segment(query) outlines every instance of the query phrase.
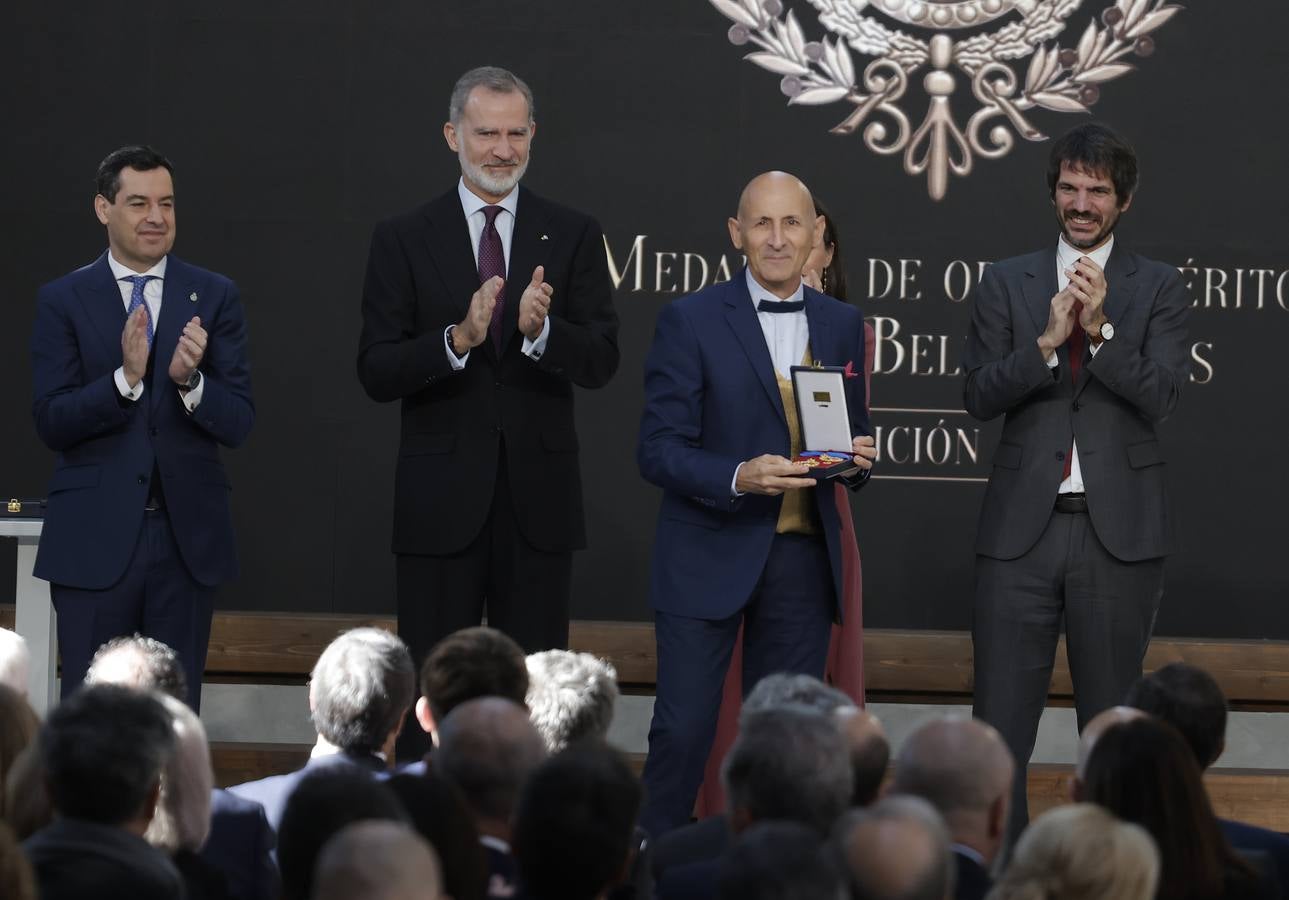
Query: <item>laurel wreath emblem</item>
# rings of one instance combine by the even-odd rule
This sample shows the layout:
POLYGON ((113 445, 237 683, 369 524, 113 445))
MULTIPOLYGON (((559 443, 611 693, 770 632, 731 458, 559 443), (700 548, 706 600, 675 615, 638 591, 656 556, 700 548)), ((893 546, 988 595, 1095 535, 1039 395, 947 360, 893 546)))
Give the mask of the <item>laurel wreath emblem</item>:
POLYGON ((1071 113, 1088 111, 1099 99, 1102 85, 1136 69, 1127 57, 1147 58, 1156 51, 1152 34, 1184 7, 1162 0, 1116 0, 1089 23, 1076 44, 1066 47, 1055 40, 1084 0, 879 0, 809 0, 829 35, 809 41, 793 10, 785 10, 782 0, 709 0, 713 7, 733 22, 727 34, 732 45, 758 47, 743 58, 781 77, 780 89, 792 105, 822 105, 845 101, 855 108, 831 130, 843 136, 861 130, 865 146, 881 155, 903 154, 904 168, 911 175, 927 174, 929 195, 937 201, 946 196, 949 174, 969 175, 976 158, 998 159, 1014 147, 1012 131, 1031 142, 1047 138, 1025 115, 1035 108, 1071 113), (906 93, 912 73, 929 65, 923 84, 930 99, 926 116, 916 128, 897 103, 906 93), (970 77, 971 90, 980 106, 960 128, 948 107, 957 83, 952 67, 970 77), (1021 15, 999 28, 955 42, 943 29, 968 27, 1014 11, 1021 15), (895 28, 866 13, 872 4, 899 21, 938 31, 928 40, 895 28), (875 58, 859 73, 851 51, 875 58), (1030 59, 1022 80, 1009 61, 1030 59))

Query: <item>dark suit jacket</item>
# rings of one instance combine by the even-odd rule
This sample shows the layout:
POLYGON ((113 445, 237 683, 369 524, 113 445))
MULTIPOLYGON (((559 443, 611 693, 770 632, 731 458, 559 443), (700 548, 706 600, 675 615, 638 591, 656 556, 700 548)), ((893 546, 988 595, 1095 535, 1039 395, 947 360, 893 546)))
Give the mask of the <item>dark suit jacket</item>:
POLYGON ((1067 347, 1059 348, 1057 369, 1049 369, 1036 342, 1046 326, 1056 283, 1056 247, 993 264, 986 270, 976 291, 965 356, 965 408, 979 420, 1005 416, 981 513, 975 552, 999 559, 1017 559, 1035 544, 1046 526, 1061 482, 1064 457, 1076 437, 1091 522, 1098 537, 1112 555, 1127 562, 1165 556, 1171 548, 1171 521, 1156 425, 1173 411, 1188 372, 1187 320, 1190 303, 1177 269, 1139 256, 1116 243, 1106 264, 1107 293, 1103 310, 1116 332, 1093 356, 1086 345, 1078 386, 1071 381, 1067 347))
POLYGON ((654 881, 660 883, 665 873, 672 869, 698 862, 718 859, 728 850, 734 840, 726 815, 717 815, 682 826, 664 834, 653 844, 652 869, 654 881))
POLYGON ((163 299, 143 396, 136 403, 121 399, 112 376, 122 363, 121 336, 126 321, 125 306, 105 254, 95 262, 40 288, 32 336, 33 412, 38 435, 57 455, 35 571, 37 577, 72 587, 103 590, 119 580, 134 552, 154 467, 160 474, 173 531, 184 562, 198 583, 212 586, 236 577, 237 563, 229 499, 230 486, 217 446, 237 447, 246 439, 254 420, 246 343, 246 326, 236 287, 230 280, 169 255, 163 288, 163 299), (196 314, 210 336, 201 369, 204 383, 201 404, 190 416, 166 373, 182 328, 196 314))
POLYGON ((224 874, 230 896, 238 900, 276 900, 280 889, 280 880, 273 856, 276 843, 275 834, 260 803, 240 797, 226 790, 216 789, 212 791, 211 826, 208 838, 200 852, 201 858, 224 874))
POLYGON ((35 872, 40 897, 44 900, 83 900, 90 897, 102 900, 170 900, 184 897, 184 885, 179 872, 167 857, 142 839, 119 828, 74 819, 60 818, 31 836, 22 845, 35 872))
MULTIPOLYGON (((770 354, 747 287, 745 273, 740 270, 733 278, 672 302, 659 312, 654 340, 645 365, 645 399, 637 456, 643 478, 664 489, 655 538, 650 600, 657 611, 708 619, 726 618, 742 608, 753 591, 774 537, 782 498, 756 495, 730 496, 737 464, 765 453, 790 454, 790 435, 770 354)), ((812 357, 819 363, 864 371, 864 322, 858 309, 806 288, 804 293, 812 357)), ((836 599, 841 597, 840 527, 833 483, 821 481, 813 491, 832 565, 836 599)), ((871 434, 862 376, 844 379, 853 435, 871 434)))
POLYGON ((310 759, 303 768, 287 774, 272 776, 230 787, 229 792, 243 799, 260 803, 269 825, 276 835, 290 794, 306 776, 315 772, 335 767, 352 767, 372 772, 374 778, 387 768, 384 760, 374 755, 349 755, 342 752, 310 759))
POLYGON ((1268 870, 1274 872, 1282 896, 1289 895, 1289 838, 1278 832, 1230 820, 1218 820, 1222 833, 1233 848, 1243 853, 1259 852, 1264 855, 1269 864, 1268 870))
POLYGON ((488 513, 500 455, 504 451, 517 521, 524 537, 536 548, 550 552, 570 551, 586 545, 574 414, 573 385, 594 389, 606 384, 618 366, 617 325, 601 229, 592 218, 549 202, 520 187, 511 247, 503 323, 508 338, 499 356, 489 339, 471 351, 464 371, 452 370, 442 336, 447 326, 462 321, 480 281, 458 192, 455 188, 416 211, 377 225, 372 240, 363 297, 363 324, 357 368, 364 389, 376 401, 402 400, 400 451, 396 471, 393 547, 395 554, 449 554, 465 548, 481 530, 488 513), (540 361, 524 356, 517 327, 519 300, 537 265, 545 266, 545 280, 553 286, 548 343, 540 361))
POLYGON ((993 883, 987 870, 972 858, 961 852, 954 850, 954 856, 956 867, 955 900, 984 900, 993 883))

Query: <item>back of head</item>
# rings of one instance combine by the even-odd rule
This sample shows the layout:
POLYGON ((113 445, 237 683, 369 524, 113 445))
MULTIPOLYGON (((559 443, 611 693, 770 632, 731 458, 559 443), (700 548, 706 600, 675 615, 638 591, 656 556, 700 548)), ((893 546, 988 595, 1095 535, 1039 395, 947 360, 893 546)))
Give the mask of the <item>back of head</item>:
POLYGON ((832 713, 840 709, 856 707, 848 695, 812 676, 798 673, 774 673, 761 679, 748 694, 741 707, 744 713, 753 713, 768 709, 780 708, 789 705, 808 708, 823 713, 832 713))
POLYGON ((1147 900, 1154 897, 1160 870, 1159 854, 1151 837, 1139 826, 1121 821, 1102 807, 1088 803, 1075 803, 1050 810, 1031 822, 1021 836, 1006 872, 990 896, 990 900, 1147 900))
POLYGON ((436 851, 441 864, 443 892, 455 900, 484 900, 488 872, 486 855, 468 808, 455 785, 443 778, 433 765, 422 775, 402 774, 394 776, 386 783, 389 790, 398 800, 413 827, 436 851))
POLYGON ((440 744, 434 755, 434 765, 440 773, 459 788, 477 821, 486 820, 498 826, 511 821, 523 782, 546 758, 546 750, 524 707, 509 700, 498 697, 485 697, 468 701, 460 705, 442 721, 439 733, 440 744))
POLYGON ((313 872, 319 853, 328 840, 347 825, 364 820, 388 820, 402 823, 406 819, 396 798, 368 773, 348 768, 335 768, 318 771, 303 778, 288 798, 278 830, 278 860, 281 877, 283 900, 308 900, 312 892, 313 872))
POLYGON ((526 702, 533 723, 545 742, 549 752, 556 753, 575 741, 587 738, 602 740, 606 738, 613 714, 618 692, 616 671, 611 664, 590 654, 561 650, 550 650, 528 655, 526 662, 529 681, 526 702))
POLYGON ((169 854, 181 850, 198 851, 205 842, 210 829, 211 796, 214 780, 211 758, 205 730, 199 719, 186 704, 170 696, 158 695, 171 717, 176 744, 162 772, 160 795, 155 814, 144 835, 149 843, 169 854))
POLYGON ((1221 894, 1225 878, 1232 872, 1248 874, 1221 834, 1202 783, 1200 770, 1186 742, 1171 726, 1146 716, 1106 728, 1093 748, 1086 767, 1082 799, 1099 804, 1122 819, 1142 826, 1157 843, 1162 867, 1160 897, 1215 897, 1221 894))
POLYGON ((488 696, 504 697, 520 705, 524 705, 528 688, 528 672, 524 652, 514 640, 497 630, 485 627, 472 627, 455 632, 437 643, 423 664, 420 676, 420 688, 436 721, 440 723, 460 704, 472 699, 488 696))
POLYGON ((831 854, 826 853, 820 837, 814 829, 793 822, 764 822, 752 826, 742 833, 722 859, 718 880, 718 900, 836 900, 843 895, 844 881, 840 869, 831 854))
POLYGON ((112 639, 100 647, 93 657, 84 680, 88 684, 112 684, 144 690, 154 690, 180 700, 187 699, 187 678, 176 651, 161 641, 136 634, 112 639))
POLYGON ((442 894, 442 882, 437 854, 426 840, 405 825, 389 821, 370 820, 357 822, 341 829, 322 848, 314 871, 312 900, 437 900, 442 894))
POLYGON ((313 721, 318 734, 333 745, 351 754, 373 753, 381 749, 391 734, 396 733, 412 703, 414 690, 414 668, 407 647, 397 636, 377 628, 356 628, 341 634, 321 654, 311 674, 310 697, 313 721))
MULTIPOLYGON (((25 698, 25 694, 0 683, 0 789, 2 789, 8 774, 18 756, 34 741, 40 726, 39 718, 25 698)), ((0 795, 0 813, 4 812, 3 797, 0 795)))
POLYGON ((628 867, 634 829, 642 796, 640 784, 621 754, 601 742, 584 741, 547 760, 527 780, 517 809, 513 844, 524 886, 533 900, 592 900, 624 874, 628 867))
POLYGON ((99 685, 80 688, 51 711, 39 737, 43 767, 53 807, 61 815, 108 825, 120 825, 141 815, 159 780, 161 771, 173 750, 174 734, 171 717, 154 695, 114 685, 99 685))
POLYGON ((847 743, 834 716, 791 705, 743 714, 739 733, 724 762, 722 772, 731 818, 736 827, 750 822, 776 819, 798 822, 813 827, 822 836, 828 833, 836 819, 847 807, 854 785, 847 743))
POLYGON ((1226 698, 1216 680, 1202 669, 1182 662, 1169 664, 1139 679, 1130 689, 1125 700, 1126 705, 1139 709, 1172 726, 1179 731, 1193 752, 1201 768, 1206 768, 1215 762, 1223 750, 1227 718, 1226 698))
POLYGON ((926 800, 912 796, 888 796, 867 808, 846 813, 835 833, 837 849, 848 870, 852 894, 858 900, 945 900, 953 894, 955 870, 948 832, 938 814, 926 800))
POLYGON ((30 663, 30 653, 25 639, 14 631, 0 627, 0 685, 7 686, 24 697, 27 695, 30 663))
MULTIPOLYGON (((1082 790, 1082 783, 1086 776, 1087 764, 1099 738, 1113 726, 1135 720, 1147 716, 1143 711, 1130 706, 1115 706, 1098 713, 1086 724, 1080 734, 1077 749, 1074 784, 1077 792, 1082 790)), ((1086 799, 1079 793, 1074 799, 1081 800, 1086 799)))
POLYGON ((837 709, 833 714, 846 739, 850 749, 850 758, 854 781, 850 804, 857 807, 869 805, 877 799, 890 761, 890 745, 881 722, 871 712, 853 707, 837 709))

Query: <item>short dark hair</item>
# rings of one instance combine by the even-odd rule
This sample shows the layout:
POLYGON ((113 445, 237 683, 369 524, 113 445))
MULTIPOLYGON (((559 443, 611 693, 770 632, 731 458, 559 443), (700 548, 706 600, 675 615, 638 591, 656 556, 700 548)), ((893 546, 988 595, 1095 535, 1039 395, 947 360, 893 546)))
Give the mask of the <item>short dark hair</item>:
POLYGON ((1169 724, 1179 731, 1193 752, 1201 770, 1212 765, 1221 753, 1227 724, 1227 703, 1221 688, 1211 675, 1200 668, 1176 661, 1140 678, 1129 690, 1124 704, 1143 711, 1169 724))
POLYGON ((171 715, 153 694, 115 685, 93 685, 82 687, 54 708, 41 731, 38 741, 53 807, 62 815, 108 825, 118 825, 140 814, 152 790, 158 785, 162 769, 173 750, 175 739, 171 715))
POLYGON ((354 628, 340 635, 321 654, 311 674, 312 719, 318 734, 342 750, 355 753, 370 753, 380 749, 389 735, 397 728, 413 702, 414 686, 414 668, 406 645, 395 635, 378 628, 354 628))
POLYGON ((174 169, 172 163, 161 153, 149 146, 143 145, 131 145, 117 149, 101 161, 96 174, 96 192, 113 204, 120 189, 120 174, 123 169, 130 168, 140 171, 148 171, 158 168, 165 168, 174 178, 174 169))
POLYGON ((420 675, 420 687, 438 724, 456 707, 466 701, 486 696, 500 696, 524 706, 529 683, 525 653, 515 641, 501 632, 488 627, 472 627, 455 632, 437 643, 423 664, 420 675))
POLYGON ((437 770, 460 789, 467 804, 475 815, 494 820, 508 821, 512 818, 524 781, 546 758, 545 744, 522 706, 504 698, 486 697, 468 701, 457 708, 442 721, 439 730, 439 745, 432 755, 437 770))
POLYGON ((177 652, 164 642, 137 634, 113 638, 101 646, 94 654, 85 677, 85 682, 92 684, 112 683, 148 690, 157 690, 185 703, 188 699, 187 678, 177 652), (123 669, 120 673, 105 671, 106 664, 119 655, 130 663, 127 669, 123 669), (110 679, 119 675, 127 675, 128 681, 114 681, 110 679))
POLYGON ((718 899, 723 900, 836 900, 843 891, 845 880, 833 855, 827 852, 819 833, 800 823, 775 821, 755 824, 742 833, 722 859, 718 876, 718 899))
POLYGON ((591 900, 612 884, 616 876, 624 870, 632 846, 635 824, 642 796, 640 784, 622 755, 602 742, 587 739, 548 759, 530 777, 519 800, 514 829, 514 850, 524 885, 535 900, 591 900))
POLYGON ((1055 197, 1055 190, 1062 164, 1110 178, 1115 189, 1117 206, 1122 207, 1135 193, 1138 183, 1138 164, 1135 152, 1130 144, 1115 132, 1103 124, 1094 122, 1076 126, 1054 142, 1049 157, 1047 176, 1050 196, 1055 197))
POLYGON ((288 797, 278 830, 278 860, 281 877, 283 900, 308 900, 312 893, 313 870, 322 848, 332 836, 351 823, 363 820, 389 820, 406 823, 406 817, 398 801, 385 785, 377 781, 368 771, 351 768, 329 768, 310 774, 303 778, 288 797))
POLYGON ((454 900, 484 900, 488 873, 487 858, 469 810, 458 788, 430 765, 424 774, 398 774, 388 780, 387 786, 399 801, 415 830, 436 849, 441 865, 444 892, 454 900))

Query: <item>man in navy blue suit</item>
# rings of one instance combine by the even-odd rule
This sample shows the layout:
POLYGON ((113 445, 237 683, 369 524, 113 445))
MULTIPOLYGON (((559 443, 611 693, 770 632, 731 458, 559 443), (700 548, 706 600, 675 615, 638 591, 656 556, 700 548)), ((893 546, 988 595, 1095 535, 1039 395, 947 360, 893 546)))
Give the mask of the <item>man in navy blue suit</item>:
MULTIPOLYGON (((830 299, 802 284, 802 269, 824 226, 806 186, 788 173, 769 172, 749 182, 728 225, 733 245, 747 255, 747 268, 731 279, 675 301, 660 312, 654 341, 645 365, 645 403, 637 455, 642 476, 664 490, 655 539, 651 583, 658 651, 657 691, 644 776, 647 800, 640 824, 656 837, 688 820, 714 735, 722 687, 740 625, 744 628, 743 685, 749 691, 763 675, 784 671, 823 676, 831 624, 838 613, 841 590, 840 515, 832 484, 808 478, 809 468, 790 459, 801 447, 790 378, 790 367, 812 362, 864 371, 863 320, 857 309, 830 299)), ((863 378, 845 378, 858 485, 868 476, 876 451, 870 432, 863 378)))
POLYGON ((175 202, 171 163, 151 148, 134 146, 112 152, 99 166, 94 210, 107 231, 109 249, 94 262, 40 288, 32 338, 33 414, 39 438, 57 454, 35 574, 49 581, 57 614, 64 697, 78 686, 96 649, 112 637, 138 632, 176 648, 185 666, 191 707, 198 708, 216 586, 238 574, 227 477, 217 446, 238 447, 247 437, 254 419, 246 344, 246 326, 236 287, 227 278, 188 264, 169 254, 175 239, 175 202))

